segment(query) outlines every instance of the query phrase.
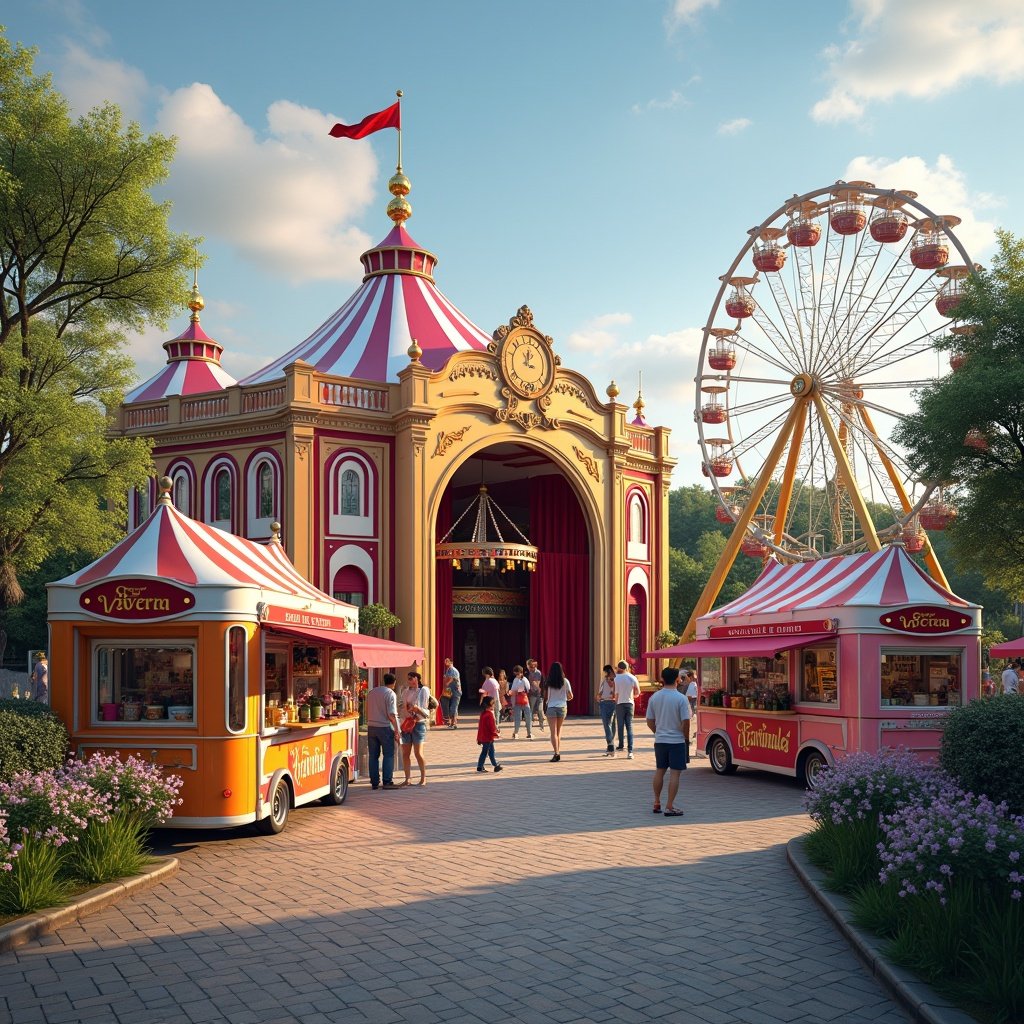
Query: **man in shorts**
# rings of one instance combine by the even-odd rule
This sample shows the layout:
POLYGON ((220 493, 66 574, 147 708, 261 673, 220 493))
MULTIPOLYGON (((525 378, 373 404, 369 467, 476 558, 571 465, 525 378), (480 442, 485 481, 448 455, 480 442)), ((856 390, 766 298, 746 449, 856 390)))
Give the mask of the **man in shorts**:
POLYGON ((530 713, 531 719, 536 715, 540 730, 544 730, 546 722, 543 701, 543 685, 544 679, 543 674, 539 669, 536 659, 530 658, 527 662, 527 676, 530 686, 530 713))
POLYGON ((647 707, 646 720, 648 728, 654 733, 654 746, 656 769, 653 779, 654 813, 662 813, 661 796, 666 770, 669 774, 667 801, 663 812, 666 817, 682 817, 684 812, 674 805, 678 791, 681 771, 687 767, 690 726, 692 714, 689 699, 678 689, 679 669, 666 667, 661 673, 663 685, 661 690, 652 695, 647 707))

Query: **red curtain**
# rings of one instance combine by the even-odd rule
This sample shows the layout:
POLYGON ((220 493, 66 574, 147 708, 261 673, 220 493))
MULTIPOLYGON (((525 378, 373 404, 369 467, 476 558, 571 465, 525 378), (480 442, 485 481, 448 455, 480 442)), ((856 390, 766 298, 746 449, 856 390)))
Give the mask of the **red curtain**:
MULTIPOLYGON (((435 568, 435 615, 436 623, 435 646, 435 668, 432 688, 440 703, 443 686, 444 658, 454 657, 453 647, 452 584, 453 569, 450 561, 437 560, 435 568)), ((435 546, 452 526, 452 510, 451 493, 449 488, 443 495, 438 513, 435 534, 435 546)), ((436 713, 436 724, 444 723, 440 705, 436 713)))
POLYGON ((570 713, 585 714, 591 713, 590 700, 594 670, 590 662, 590 562, 587 531, 579 500, 562 476, 548 475, 530 479, 530 541, 539 548, 538 566, 531 579, 530 604, 530 656, 536 657, 543 672, 554 661, 559 661, 572 685, 575 697, 570 704, 570 713))

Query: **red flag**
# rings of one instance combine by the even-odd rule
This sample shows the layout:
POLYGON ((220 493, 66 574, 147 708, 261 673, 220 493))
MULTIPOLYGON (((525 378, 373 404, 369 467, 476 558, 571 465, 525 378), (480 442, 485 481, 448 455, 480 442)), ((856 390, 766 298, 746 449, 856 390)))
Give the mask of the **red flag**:
POLYGON ((384 110, 368 115, 356 124, 350 125, 338 123, 333 126, 329 133, 333 138, 361 139, 370 134, 386 128, 393 128, 400 129, 400 104, 397 102, 384 110))

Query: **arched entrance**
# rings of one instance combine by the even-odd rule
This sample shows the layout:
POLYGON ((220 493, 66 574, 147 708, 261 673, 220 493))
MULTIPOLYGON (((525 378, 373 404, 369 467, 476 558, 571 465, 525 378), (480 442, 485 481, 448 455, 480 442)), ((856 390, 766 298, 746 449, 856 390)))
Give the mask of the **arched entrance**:
MULTIPOLYGON (((457 571, 447 562, 437 562, 436 646, 439 674, 445 657, 451 656, 462 675, 465 710, 469 713, 477 706, 482 667, 504 668, 511 679, 513 666, 535 656, 544 672, 552 661, 560 661, 575 690, 571 712, 589 714, 591 682, 592 545, 586 519, 578 497, 556 464, 543 453, 513 441, 480 450, 461 465, 447 486, 439 508, 435 540, 442 538, 477 496, 481 483, 486 483, 490 497, 540 551, 536 571, 474 571, 467 562, 457 571)), ((466 519, 452 539, 465 539, 473 525, 466 519)), ((509 528, 502 520, 499 525, 508 536, 509 528)))

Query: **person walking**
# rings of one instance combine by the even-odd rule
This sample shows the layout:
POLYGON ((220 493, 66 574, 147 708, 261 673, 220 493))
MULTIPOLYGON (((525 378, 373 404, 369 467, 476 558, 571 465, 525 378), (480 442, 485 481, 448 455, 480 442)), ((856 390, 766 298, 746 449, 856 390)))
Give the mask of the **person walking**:
POLYGON ((1001 676, 1002 690, 1004 694, 1014 693, 1018 693, 1019 685, 1019 679, 1016 667, 1014 662, 1009 661, 1001 676))
POLYGON ((485 760, 489 757, 495 773, 502 771, 502 766, 496 761, 494 744, 496 740, 500 738, 500 730, 494 712, 494 698, 487 694, 483 699, 481 713, 478 726, 477 741, 480 746, 480 752, 476 769, 478 773, 486 773, 485 760))
POLYGON ((493 698, 493 710, 496 722, 499 720, 500 710, 499 687, 496 679, 494 678, 493 669, 489 667, 483 667, 482 672, 484 679, 481 685, 479 695, 481 708, 486 697, 489 696, 493 698))
POLYGON ((617 673, 614 678, 615 701, 616 701, 615 713, 618 741, 617 748, 620 752, 626 746, 628 759, 633 759, 634 736, 633 731, 633 719, 635 700, 641 693, 637 678, 629 671, 627 662, 621 659, 617 665, 617 673))
POLYGON ((451 657, 445 659, 444 664, 442 698, 442 712, 446 728, 453 729, 458 729, 458 712, 462 694, 460 672, 454 667, 451 657))
POLYGON ((511 719, 509 696, 510 684, 505 669, 499 669, 496 677, 499 690, 499 702, 497 716, 499 723, 502 721, 507 721, 511 719))
POLYGON ((560 762, 560 736, 566 715, 568 702, 573 699, 573 693, 569 679, 565 678, 561 664, 557 661, 551 663, 544 690, 551 744, 554 752, 550 762, 560 762))
POLYGON ((538 666, 536 659, 530 658, 527 662, 527 677, 530 683, 530 708, 531 722, 535 714, 542 732, 545 728, 545 717, 543 695, 543 675, 538 666))
POLYGON ((368 767, 372 791, 381 787, 381 774, 383 774, 383 789, 396 789, 393 779, 395 744, 400 741, 401 735, 397 715, 397 698, 395 692, 396 676, 388 672, 383 677, 383 685, 368 690, 366 698, 368 767))
POLYGON ((48 663, 46 651, 38 651, 35 656, 36 660, 30 678, 32 699, 42 703, 49 703, 48 682, 48 663))
POLYGON ((403 788, 411 785, 411 762, 414 754, 419 768, 420 777, 418 786, 426 786, 426 769, 423 751, 429 717, 429 689, 423 684, 420 673, 413 671, 407 674, 407 685, 402 694, 403 717, 415 719, 411 730, 401 732, 404 779, 399 788, 403 788))
POLYGON ((666 771, 669 776, 667 797, 663 814, 667 817, 682 817, 684 812, 676 806, 681 773, 687 765, 691 718, 690 701, 678 689, 679 669, 666 668, 662 670, 662 689, 653 694, 647 706, 646 721, 648 728, 654 733, 655 771, 653 779, 653 813, 662 813, 661 797, 666 771))
POLYGON ((517 739, 521 721, 525 723, 528 740, 532 740, 532 716, 530 708, 530 684, 524 673, 523 666, 517 665, 514 669, 514 677, 510 687, 510 697, 512 702, 513 724, 513 740, 517 739))
POLYGON ((597 686, 595 693, 606 741, 606 757, 614 757, 614 723, 616 706, 614 680, 615 674, 612 666, 608 664, 603 667, 603 674, 597 686))

